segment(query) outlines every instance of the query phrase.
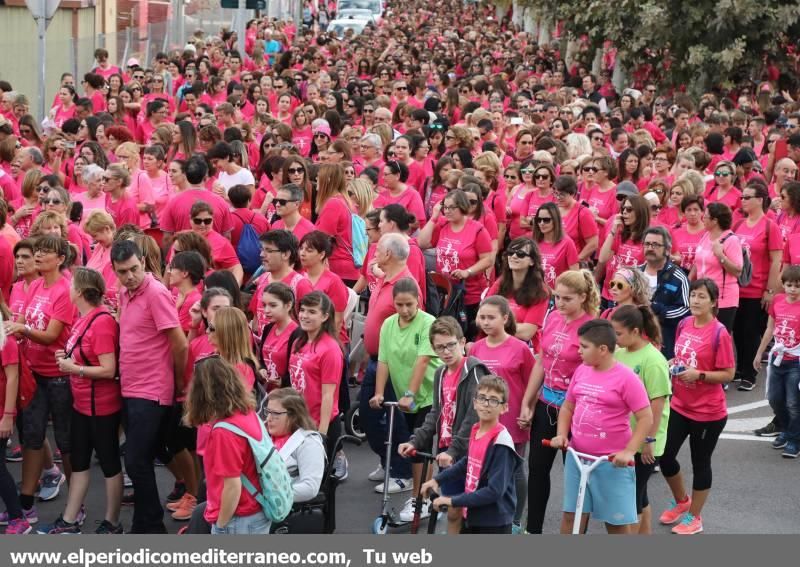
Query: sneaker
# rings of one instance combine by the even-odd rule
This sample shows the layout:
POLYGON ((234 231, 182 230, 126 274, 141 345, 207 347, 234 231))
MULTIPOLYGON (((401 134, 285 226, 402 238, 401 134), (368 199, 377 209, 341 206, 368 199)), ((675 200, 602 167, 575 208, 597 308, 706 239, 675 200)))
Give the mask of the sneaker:
POLYGON ((173 512, 172 517, 174 520, 181 521, 187 521, 191 519, 193 512, 197 505, 196 497, 186 493, 179 503, 179 507, 173 512))
POLYGON ((33 529, 28 521, 24 518, 19 518, 9 521, 5 533, 7 535, 23 535, 31 533, 32 529, 33 529))
POLYGON ((36 531, 37 534, 48 535, 62 535, 81 534, 81 529, 77 522, 69 523, 65 521, 62 516, 59 516, 53 524, 45 524, 39 527, 36 531))
POLYGON ((693 535, 702 532, 703 530, 702 520, 700 516, 695 516, 688 511, 683 517, 680 523, 672 528, 672 533, 679 535, 693 535))
POLYGON ((785 447, 782 453, 782 458, 790 458, 792 459, 800 457, 800 447, 797 443, 793 442, 788 442, 785 447))
POLYGON ((58 472, 51 474, 47 473, 42 476, 39 494, 39 499, 42 501, 49 501, 53 500, 58 496, 61 487, 66 480, 66 478, 59 468, 58 472))
POLYGON ((63 462, 63 458, 60 450, 56 449, 53 455, 53 462, 57 464, 62 464, 63 462))
MULTIPOLYGON (((38 521, 38 514, 35 505, 28 509, 23 509, 23 519, 27 521, 30 524, 36 524, 38 521)), ((9 525, 10 521, 9 520, 7 511, 3 511, 5 512, 0 513, 0 526, 9 525)))
POLYGON ((774 437, 779 435, 781 431, 776 425, 774 421, 771 421, 765 426, 758 429, 754 430, 754 435, 761 437, 774 437))
POLYGON ((128 473, 123 473, 123 484, 124 488, 131 488, 133 487, 133 483, 131 478, 126 474, 128 473))
MULTIPOLYGON (((745 380, 743 380, 737 388, 738 391, 751 391, 755 388, 755 384, 756 383, 745 380)), ((701 525, 701 529, 702 531, 702 527, 701 525)))
POLYGON ((100 535, 122 535, 124 531, 121 523, 115 526, 110 522, 106 520, 101 521, 98 527, 94 533, 100 535))
POLYGON ((687 496, 686 501, 679 503, 674 500, 671 500, 669 509, 665 510, 661 515, 659 519, 661 524, 670 525, 681 519, 684 514, 688 513, 691 503, 691 497, 687 496))
POLYGON ((186 492, 186 484, 182 481, 176 481, 173 488, 172 492, 168 495, 166 499, 168 503, 172 503, 177 502, 181 499, 186 492))
POLYGON ((527 533, 522 527, 520 523, 514 522, 512 524, 512 534, 515 535, 527 534, 527 533))
MULTIPOLYGON (((408 498, 398 516, 401 522, 410 522, 413 520, 416 503, 416 498, 408 498)), ((422 504, 420 515, 420 519, 426 518, 430 516, 430 503, 427 501, 422 504)))
POLYGON ((183 501, 186 497, 191 495, 186 492, 185 491, 179 500, 172 502, 167 502, 164 507, 169 511, 172 512, 176 511, 181 506, 183 501))
MULTIPOLYGON (((412 490, 412 479, 410 478, 405 479, 397 478, 390 478, 389 481, 388 493, 393 494, 410 491, 412 490)), ((378 493, 383 493, 384 489, 384 483, 376 484, 374 491, 378 493)))
POLYGON ((121 505, 126 506, 133 506, 135 501, 134 495, 134 491, 129 491, 124 493, 121 501, 121 505))
POLYGON ((772 447, 777 450, 783 449, 787 444, 787 439, 783 434, 779 434, 772 442, 772 447))
POLYGON ((377 468, 371 472, 368 476, 368 480, 375 482, 380 482, 384 480, 385 476, 385 471, 382 465, 379 463, 377 468))
POLYGON ((656 463, 653 469, 653 472, 656 473, 660 473, 661 471, 660 465, 657 463, 656 463))
POLYGON ((85 522, 86 516, 85 506, 81 505, 75 521, 79 526, 83 526, 85 522))
POLYGON ((343 451, 339 451, 335 457, 334 464, 334 475, 337 480, 341 482, 348 478, 349 470, 349 464, 346 456, 343 451))
POLYGON ((23 454, 22 449, 20 445, 15 445, 17 446, 7 448, 6 453, 6 462, 21 462, 23 459, 23 454))
POLYGON ((189 526, 188 525, 184 525, 186 526, 182 526, 177 532, 177 535, 185 535, 188 530, 189 526))

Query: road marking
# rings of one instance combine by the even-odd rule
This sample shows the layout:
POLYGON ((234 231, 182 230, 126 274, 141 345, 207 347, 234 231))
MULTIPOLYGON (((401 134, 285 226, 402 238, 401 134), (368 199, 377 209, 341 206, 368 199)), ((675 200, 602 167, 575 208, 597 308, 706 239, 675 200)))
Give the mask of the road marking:
POLYGON ((724 431, 729 432, 744 432, 751 433, 756 429, 763 427, 768 423, 770 418, 765 416, 760 418, 749 418, 729 419, 725 427, 724 431))
POLYGON ((723 433, 720 435, 720 439, 736 440, 755 441, 770 442, 774 440, 772 438, 762 437, 758 437, 754 435, 750 435, 733 433, 723 433))
POLYGON ((728 408, 728 414, 735 414, 744 412, 756 409, 763 407, 768 406, 769 402, 766 400, 760 400, 758 401, 745 404, 728 408))

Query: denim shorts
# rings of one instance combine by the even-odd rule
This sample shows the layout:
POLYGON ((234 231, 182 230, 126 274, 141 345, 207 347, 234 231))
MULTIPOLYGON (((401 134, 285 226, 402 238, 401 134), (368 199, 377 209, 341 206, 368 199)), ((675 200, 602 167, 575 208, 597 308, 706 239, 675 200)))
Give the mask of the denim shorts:
POLYGON ((265 535, 269 534, 271 523, 265 516, 261 510, 251 516, 234 516, 224 528, 219 528, 216 523, 211 526, 211 535, 265 535))
MULTIPOLYGON (((583 505, 582 513, 590 513, 592 518, 613 525, 629 525, 637 522, 636 499, 636 480, 634 467, 615 467, 611 462, 604 462, 593 470, 589 478, 583 505)), ((576 512, 577 497, 580 478, 580 471, 573 456, 567 455, 564 474, 564 488, 563 511, 571 513, 576 512)))

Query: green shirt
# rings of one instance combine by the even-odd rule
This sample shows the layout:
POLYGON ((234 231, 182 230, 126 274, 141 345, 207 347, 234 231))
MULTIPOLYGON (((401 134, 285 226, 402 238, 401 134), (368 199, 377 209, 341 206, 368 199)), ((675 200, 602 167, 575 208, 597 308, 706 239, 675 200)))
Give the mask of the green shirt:
MULTIPOLYGON (((668 369, 668 364, 665 358, 657 348, 649 343, 644 347, 634 352, 629 352, 624 348, 616 348, 615 357, 619 362, 632 369, 643 382, 650 400, 657 398, 671 395, 671 382, 668 369)), ((669 400, 665 400, 664 406, 654 446, 654 456, 659 456, 663 454, 665 448, 670 409, 669 400)), ((635 427, 636 420, 632 414, 631 419, 631 428, 635 427)))
POLYGON ((388 366, 391 385, 399 399, 409 387, 414 367, 419 356, 429 356, 430 360, 424 377, 415 397, 416 408, 413 412, 432 405, 433 397, 433 382, 434 372, 442 363, 433 350, 429 338, 429 330, 436 318, 420 309, 408 326, 401 328, 399 324, 399 315, 395 314, 386 319, 381 327, 378 360, 388 366))

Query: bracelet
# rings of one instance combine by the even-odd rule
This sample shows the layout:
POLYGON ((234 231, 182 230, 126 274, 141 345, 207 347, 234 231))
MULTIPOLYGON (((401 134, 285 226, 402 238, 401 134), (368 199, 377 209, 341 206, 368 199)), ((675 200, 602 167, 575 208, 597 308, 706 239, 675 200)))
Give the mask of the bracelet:
POLYGON ((647 444, 655 443, 658 440, 654 437, 649 437, 649 436, 645 438, 644 442, 647 444))
POLYGON ((413 398, 415 397, 415 393, 409 390, 406 390, 403 395, 403 397, 409 397, 413 398))
POLYGON ((82 377, 84 376, 85 367, 84 366, 80 366, 79 369, 79 376, 82 377))
POLYGON ((17 412, 15 411, 7 412, 9 411, 4 411, 3 415, 17 416, 17 412))

